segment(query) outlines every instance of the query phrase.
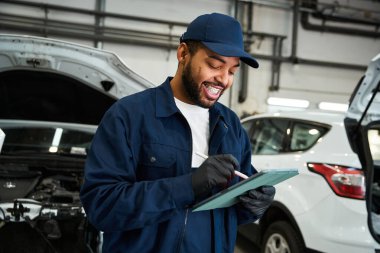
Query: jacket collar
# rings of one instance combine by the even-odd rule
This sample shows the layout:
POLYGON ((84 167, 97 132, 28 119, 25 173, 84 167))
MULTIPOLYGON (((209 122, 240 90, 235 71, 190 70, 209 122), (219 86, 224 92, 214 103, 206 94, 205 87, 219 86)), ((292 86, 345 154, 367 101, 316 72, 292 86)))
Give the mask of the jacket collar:
POLYGON ((176 105, 174 100, 174 96, 170 85, 170 81, 172 80, 172 77, 168 77, 165 81, 164 83, 157 87, 156 98, 156 116, 159 117, 167 117, 178 112, 179 112, 179 110, 176 105))

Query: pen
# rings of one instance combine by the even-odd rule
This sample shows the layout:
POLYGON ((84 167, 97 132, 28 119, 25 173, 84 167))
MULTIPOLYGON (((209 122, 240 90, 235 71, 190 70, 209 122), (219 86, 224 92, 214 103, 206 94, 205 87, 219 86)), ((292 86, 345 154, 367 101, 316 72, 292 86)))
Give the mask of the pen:
MULTIPOLYGON (((248 176, 236 170, 234 170, 234 174, 237 176, 241 177, 243 179, 247 179, 248 177, 248 176)), ((205 159, 209 158, 208 157, 207 155, 197 152, 194 153, 201 157, 205 159)))

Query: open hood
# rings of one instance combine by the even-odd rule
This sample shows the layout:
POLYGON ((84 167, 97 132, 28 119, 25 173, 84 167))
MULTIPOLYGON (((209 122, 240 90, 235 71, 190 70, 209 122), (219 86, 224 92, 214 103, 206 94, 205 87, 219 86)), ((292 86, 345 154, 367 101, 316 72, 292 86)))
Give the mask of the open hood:
POLYGON ((368 215, 368 227, 374 239, 380 243, 380 53, 370 62, 365 74, 358 84, 351 97, 349 108, 346 114, 345 123, 348 139, 353 150, 357 153, 366 177, 366 204, 368 215))
POLYGON ((98 124, 105 111, 118 99, 153 86, 150 82, 135 73, 124 64, 115 54, 89 47, 57 40, 38 37, 0 34, 0 119, 21 119, 51 121, 70 122, 88 124, 98 124))

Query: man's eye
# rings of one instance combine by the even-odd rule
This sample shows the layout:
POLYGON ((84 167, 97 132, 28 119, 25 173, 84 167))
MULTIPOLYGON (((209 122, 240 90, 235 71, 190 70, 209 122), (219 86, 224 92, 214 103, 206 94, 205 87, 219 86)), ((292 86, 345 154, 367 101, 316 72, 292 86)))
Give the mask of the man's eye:
POLYGON ((221 69, 221 66, 210 64, 209 65, 210 67, 214 69, 218 69, 217 70, 221 69))

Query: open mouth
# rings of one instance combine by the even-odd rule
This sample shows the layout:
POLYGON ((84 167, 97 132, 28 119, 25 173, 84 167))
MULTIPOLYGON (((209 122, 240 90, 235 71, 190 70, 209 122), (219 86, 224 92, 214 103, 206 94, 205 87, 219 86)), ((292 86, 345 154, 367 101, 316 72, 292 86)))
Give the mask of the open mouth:
POLYGON ((215 100, 219 98, 223 90, 223 87, 219 86, 216 86, 209 83, 205 83, 204 86, 204 90, 207 98, 211 100, 215 100))

